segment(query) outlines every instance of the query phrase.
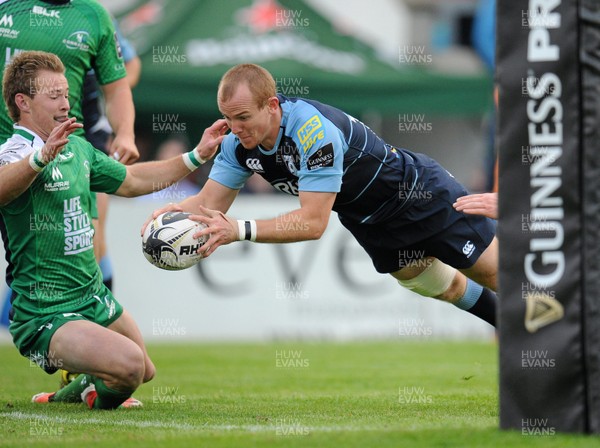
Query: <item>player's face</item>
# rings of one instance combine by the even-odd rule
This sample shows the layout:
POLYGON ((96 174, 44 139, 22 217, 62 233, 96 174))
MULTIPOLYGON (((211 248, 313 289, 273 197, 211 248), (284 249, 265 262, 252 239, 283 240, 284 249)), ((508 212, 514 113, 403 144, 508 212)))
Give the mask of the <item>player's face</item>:
POLYGON ((26 96, 25 100, 28 105, 27 109, 21 111, 21 118, 20 123, 31 129, 35 132, 44 140, 46 140, 53 128, 68 118, 68 113, 70 109, 68 98, 69 93, 67 80, 63 74, 46 71, 40 71, 31 90, 35 92, 33 98, 26 96))
POLYGON ((279 117, 276 115, 279 108, 277 97, 269 98, 269 102, 261 107, 258 106, 246 84, 240 84, 237 88, 235 92, 228 101, 219 101, 218 105, 221 112, 233 134, 238 137, 243 147, 247 149, 252 149, 259 145, 268 148, 272 148, 275 144, 277 138, 279 127, 279 117))

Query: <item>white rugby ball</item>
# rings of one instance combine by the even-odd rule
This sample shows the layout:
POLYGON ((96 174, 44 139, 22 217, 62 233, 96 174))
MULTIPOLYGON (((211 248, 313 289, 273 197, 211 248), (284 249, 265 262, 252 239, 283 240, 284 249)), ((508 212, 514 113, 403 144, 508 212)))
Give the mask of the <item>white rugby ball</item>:
POLYGON ((196 251, 208 240, 206 236, 197 240, 191 236, 207 226, 203 224, 189 219, 190 213, 180 212, 166 212, 154 219, 147 225, 142 238, 142 247, 144 255, 149 262, 162 269, 169 270, 180 270, 188 268, 199 262, 202 258, 196 251))

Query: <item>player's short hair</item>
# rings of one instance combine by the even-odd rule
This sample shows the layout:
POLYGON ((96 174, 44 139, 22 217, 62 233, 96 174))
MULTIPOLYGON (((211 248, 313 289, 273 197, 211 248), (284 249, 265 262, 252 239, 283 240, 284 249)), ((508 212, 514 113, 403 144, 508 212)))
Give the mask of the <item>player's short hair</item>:
POLYGON ((221 102, 228 101, 233 95, 240 84, 245 83, 248 87, 255 100, 258 107, 261 108, 267 104, 268 99, 275 96, 277 92, 275 80, 271 74, 264 68, 255 64, 240 64, 233 67, 226 72, 221 79, 218 90, 218 100, 221 102))
POLYGON ((36 85, 36 80, 40 71, 46 70, 47 71, 64 74, 65 68, 61 60, 55 54, 39 51, 25 51, 16 55, 11 62, 7 65, 3 76, 2 91, 4 100, 10 117, 14 122, 18 122, 20 118, 20 111, 15 101, 15 97, 19 92, 33 98, 37 92, 36 85))

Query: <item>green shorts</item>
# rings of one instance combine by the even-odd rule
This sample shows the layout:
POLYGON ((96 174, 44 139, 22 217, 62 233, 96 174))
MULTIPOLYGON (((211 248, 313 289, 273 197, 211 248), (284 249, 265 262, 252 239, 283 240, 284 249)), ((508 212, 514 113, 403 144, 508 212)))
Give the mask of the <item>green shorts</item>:
MULTIPOLYGON (((31 362, 36 364, 51 375, 63 366, 60 360, 48 359, 50 342, 56 330, 69 321, 86 320, 96 323, 102 326, 107 327, 121 316, 123 309, 119 302, 115 299, 110 290, 103 285, 99 291, 87 300, 78 302, 74 307, 67 312, 60 312, 44 315, 33 316, 29 319, 21 321, 12 321, 9 327, 15 345, 23 356, 29 358, 31 362)), ((19 296, 16 296, 13 305, 18 304, 19 296)))

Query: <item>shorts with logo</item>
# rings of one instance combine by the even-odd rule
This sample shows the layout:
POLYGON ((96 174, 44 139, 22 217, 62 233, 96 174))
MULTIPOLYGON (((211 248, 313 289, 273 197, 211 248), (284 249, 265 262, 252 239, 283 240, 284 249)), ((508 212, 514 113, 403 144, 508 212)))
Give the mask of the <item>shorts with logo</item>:
MULTIPOLYGON (((35 363, 50 375, 63 367, 60 359, 48 359, 51 338, 60 327, 68 322, 78 320, 87 320, 98 324, 107 327, 121 316, 123 309, 119 302, 115 299, 110 290, 104 286, 94 295, 76 304, 67 311, 27 316, 26 312, 19 310, 19 300, 30 300, 25 297, 17 295, 12 306, 16 308, 14 316, 20 316, 19 320, 12 320, 9 329, 15 345, 23 356, 29 358, 31 362, 35 363)), ((72 342, 77 344, 77 339, 72 342)))
MULTIPOLYGON (((380 273, 392 273, 408 266, 420 266, 416 261, 426 257, 434 257, 449 265, 459 269, 471 268, 495 237, 496 221, 477 215, 467 215, 454 209, 453 204, 458 197, 470 194, 459 182, 434 160, 422 154, 411 153, 415 159, 415 169, 418 174, 420 191, 411 192, 411 204, 403 208, 394 216, 384 221, 371 224, 361 224, 339 215, 340 221, 353 235, 371 258, 375 268, 380 273)), ((390 178, 386 181, 398 184, 398 180, 390 178)))

